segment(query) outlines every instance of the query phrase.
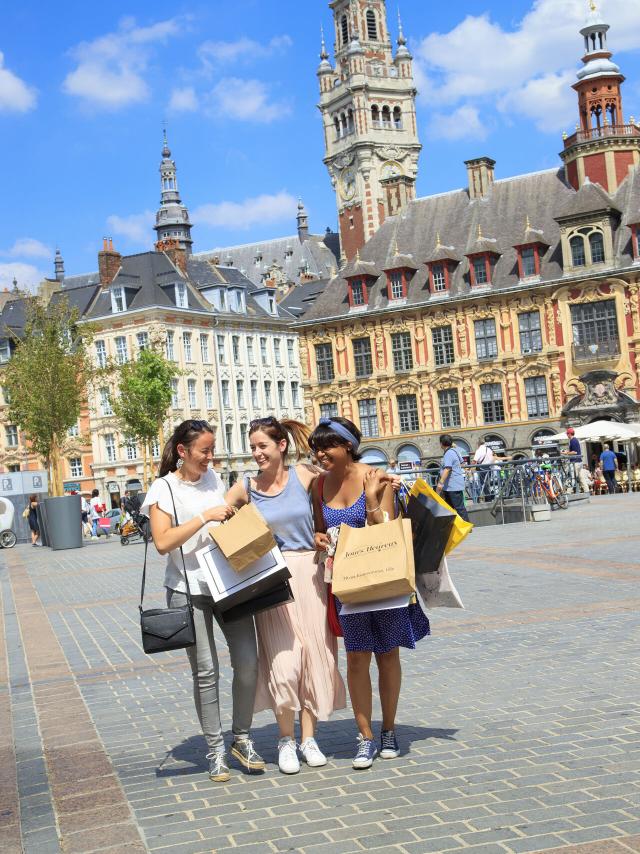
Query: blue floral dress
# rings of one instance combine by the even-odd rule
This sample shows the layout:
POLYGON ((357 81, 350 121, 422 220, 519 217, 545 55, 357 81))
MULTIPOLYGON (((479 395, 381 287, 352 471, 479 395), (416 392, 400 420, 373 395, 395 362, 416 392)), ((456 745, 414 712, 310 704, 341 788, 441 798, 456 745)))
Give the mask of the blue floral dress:
MULTIPOLYGON (((337 600, 338 613, 344 636, 345 649, 350 652, 370 651, 378 654, 388 652, 399 646, 414 649, 417 642, 431 633, 428 619, 418 604, 411 604, 406 607, 344 615, 341 614, 341 603, 337 600)), ((336 509, 328 507, 322 499, 323 516, 327 528, 344 524, 357 528, 365 527, 366 507, 364 490, 357 501, 348 508, 336 509)))

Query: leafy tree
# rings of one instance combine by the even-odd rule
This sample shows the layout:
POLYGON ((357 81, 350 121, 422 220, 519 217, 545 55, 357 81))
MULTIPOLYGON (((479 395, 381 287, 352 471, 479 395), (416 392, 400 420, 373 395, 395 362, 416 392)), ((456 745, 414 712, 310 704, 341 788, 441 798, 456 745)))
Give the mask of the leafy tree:
POLYGON ((46 305, 35 297, 27 300, 24 333, 22 338, 15 337, 16 345, 15 352, 5 368, 3 381, 8 393, 9 418, 22 429, 34 452, 43 459, 50 472, 50 492, 57 496, 63 494, 61 458, 69 429, 78 421, 85 398, 86 389, 93 376, 93 369, 88 350, 93 334, 90 326, 77 327, 78 313, 64 297, 46 305))
POLYGON ((152 344, 150 348, 141 351, 137 360, 126 363, 118 367, 118 395, 112 399, 112 406, 118 425, 122 432, 129 440, 141 443, 143 450, 143 485, 146 487, 150 479, 147 472, 150 465, 152 443, 157 439, 162 447, 164 443, 164 425, 172 400, 172 379, 180 373, 174 363, 165 359, 159 347, 152 344))

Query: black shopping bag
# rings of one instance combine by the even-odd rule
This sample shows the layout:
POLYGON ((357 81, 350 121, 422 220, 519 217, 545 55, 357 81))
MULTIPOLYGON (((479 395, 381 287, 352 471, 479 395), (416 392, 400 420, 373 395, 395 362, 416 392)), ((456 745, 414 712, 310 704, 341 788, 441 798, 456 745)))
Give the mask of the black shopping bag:
POLYGON ((235 622, 247 616, 252 616, 293 601, 294 597, 288 580, 284 580, 253 598, 221 610, 217 608, 218 615, 222 623, 227 624, 235 622))
POLYGON ((445 554, 445 550, 454 524, 456 513, 453 509, 445 506, 430 495, 422 492, 417 495, 411 494, 407 503, 405 516, 411 520, 414 548, 415 572, 419 574, 436 572, 445 554))

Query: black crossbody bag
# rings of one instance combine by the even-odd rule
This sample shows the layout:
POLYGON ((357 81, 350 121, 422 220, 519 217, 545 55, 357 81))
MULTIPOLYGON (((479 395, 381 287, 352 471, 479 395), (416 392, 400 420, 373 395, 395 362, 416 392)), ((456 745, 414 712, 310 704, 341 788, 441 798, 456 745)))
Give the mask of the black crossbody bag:
MULTIPOLYGON (((148 545, 149 541, 145 540, 145 553, 142 577, 140 607, 139 607, 143 649, 145 653, 150 654, 192 647, 196 643, 192 599, 183 551, 180 547, 186 586, 187 605, 175 608, 153 609, 143 610, 143 601, 145 588, 148 545)), ((176 528, 178 525, 176 507, 172 489, 168 481, 164 478, 171 494, 176 528)))

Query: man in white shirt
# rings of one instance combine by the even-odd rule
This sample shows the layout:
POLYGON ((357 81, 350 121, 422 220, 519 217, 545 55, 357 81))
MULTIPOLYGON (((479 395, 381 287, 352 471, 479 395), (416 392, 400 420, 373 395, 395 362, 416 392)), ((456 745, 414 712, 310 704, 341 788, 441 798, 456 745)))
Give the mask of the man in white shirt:
POLYGON ((473 459, 474 464, 477 466, 476 470, 478 479, 478 487, 479 495, 483 497, 488 502, 491 498, 491 487, 490 478, 491 466, 495 461, 495 457, 492 448, 482 439, 480 439, 473 459))
POLYGON ((92 538, 98 538, 98 520, 102 514, 102 501, 99 496, 99 491, 95 488, 92 492, 92 496, 89 503, 90 507, 90 516, 92 528, 92 538))

